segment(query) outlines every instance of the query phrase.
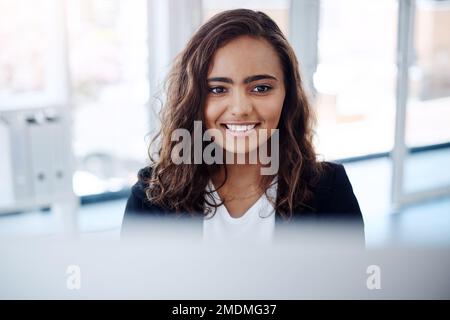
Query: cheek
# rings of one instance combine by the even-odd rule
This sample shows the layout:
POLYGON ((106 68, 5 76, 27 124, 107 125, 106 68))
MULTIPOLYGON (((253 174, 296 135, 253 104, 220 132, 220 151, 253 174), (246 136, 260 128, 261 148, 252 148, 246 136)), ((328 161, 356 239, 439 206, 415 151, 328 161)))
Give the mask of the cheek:
POLYGON ((208 129, 214 127, 216 121, 219 117, 221 113, 221 109, 219 105, 218 105, 213 102, 207 100, 205 104, 204 112, 204 116, 207 130, 208 129))
POLYGON ((260 116, 264 119, 266 128, 276 128, 278 124, 280 118, 283 105, 284 101, 284 94, 279 96, 275 96, 269 99, 260 105, 259 112, 260 116))

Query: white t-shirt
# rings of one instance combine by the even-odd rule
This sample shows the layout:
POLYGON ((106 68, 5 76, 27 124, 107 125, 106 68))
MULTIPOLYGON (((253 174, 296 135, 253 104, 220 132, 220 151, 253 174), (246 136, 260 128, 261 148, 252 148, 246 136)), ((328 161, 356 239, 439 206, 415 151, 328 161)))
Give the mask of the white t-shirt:
MULTIPOLYGON (((272 241, 275 224, 275 210, 272 204, 267 197, 268 195, 273 201, 276 199, 277 185, 275 178, 268 190, 239 218, 232 218, 224 205, 219 206, 214 215, 214 207, 206 205, 210 210, 203 222, 203 237, 205 242, 219 242, 242 241, 256 243, 267 243, 272 241)), ((212 194, 217 205, 221 202, 220 197, 215 190, 212 194)), ((215 189, 210 181, 206 189, 210 191, 215 189)))

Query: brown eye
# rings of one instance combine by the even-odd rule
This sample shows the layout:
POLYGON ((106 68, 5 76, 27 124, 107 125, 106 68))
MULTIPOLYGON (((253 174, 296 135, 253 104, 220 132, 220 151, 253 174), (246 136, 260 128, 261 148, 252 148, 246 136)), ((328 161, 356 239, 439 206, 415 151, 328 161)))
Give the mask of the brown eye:
POLYGON ((216 94, 221 94, 225 92, 227 90, 223 87, 219 87, 221 86, 217 87, 211 87, 207 90, 211 93, 216 94))
POLYGON ((259 85, 255 87, 252 91, 253 92, 261 93, 265 93, 271 90, 272 88, 270 86, 264 85, 259 85))

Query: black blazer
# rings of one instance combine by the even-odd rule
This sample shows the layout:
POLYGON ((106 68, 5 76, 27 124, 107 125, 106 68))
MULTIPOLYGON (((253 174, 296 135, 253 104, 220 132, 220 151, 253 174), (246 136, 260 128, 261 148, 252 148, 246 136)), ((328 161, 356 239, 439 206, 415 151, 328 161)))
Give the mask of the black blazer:
MULTIPOLYGON (((364 244, 364 223, 360 208, 344 168, 341 164, 326 162, 324 165, 324 172, 316 186, 312 189, 313 193, 313 198, 308 205, 314 209, 307 212, 294 212, 292 221, 307 221, 315 224, 330 223, 335 223, 352 226, 354 230, 359 242, 364 244)), ((172 213, 150 202, 146 197, 145 189, 149 186, 144 182, 151 174, 151 169, 147 167, 140 170, 138 174, 138 182, 132 187, 131 194, 127 202, 122 225, 122 236, 130 229, 131 221, 138 217, 147 217, 166 216, 172 213)), ((276 218, 276 227, 281 225, 285 222, 277 213, 276 218)))

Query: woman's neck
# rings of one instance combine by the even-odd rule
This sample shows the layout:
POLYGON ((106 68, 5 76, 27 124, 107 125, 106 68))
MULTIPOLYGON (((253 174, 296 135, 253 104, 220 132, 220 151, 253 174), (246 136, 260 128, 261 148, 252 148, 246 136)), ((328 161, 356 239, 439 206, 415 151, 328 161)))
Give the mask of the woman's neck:
POLYGON ((234 164, 232 165, 226 165, 226 181, 225 178, 225 167, 221 167, 217 174, 212 177, 212 181, 216 188, 222 186, 217 191, 225 206, 230 215, 235 218, 241 217, 257 200, 261 195, 263 191, 261 187, 261 183, 260 166, 255 164, 234 164))
POLYGON ((259 164, 228 164, 225 169, 224 165, 212 176, 212 182, 216 188, 222 186, 219 191, 223 195, 232 195, 243 194, 260 193, 261 189, 261 175, 260 170, 261 168, 259 164), (226 177, 225 175, 225 171, 226 170, 226 177))

